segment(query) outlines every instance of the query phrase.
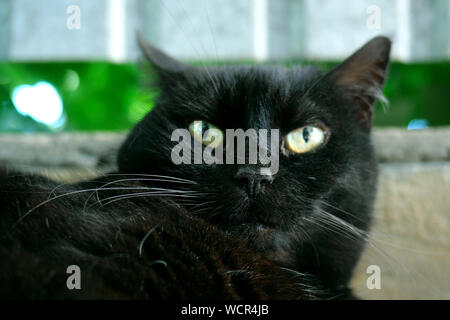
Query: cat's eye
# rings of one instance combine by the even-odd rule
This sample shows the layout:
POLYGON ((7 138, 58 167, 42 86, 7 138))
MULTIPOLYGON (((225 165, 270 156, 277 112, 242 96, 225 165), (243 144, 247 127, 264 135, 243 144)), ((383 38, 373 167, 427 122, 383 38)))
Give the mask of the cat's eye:
POLYGON ((202 144, 211 148, 215 148, 222 144, 223 140, 223 133, 220 129, 213 125, 209 123, 204 121, 200 121, 196 120, 191 123, 188 128, 192 136, 198 141, 202 143, 202 144))
POLYGON ((314 126, 305 126, 292 131, 286 135, 285 140, 285 147, 289 150, 295 153, 304 153, 309 152, 317 148, 322 145, 325 141, 326 135, 324 130, 318 127, 314 126))

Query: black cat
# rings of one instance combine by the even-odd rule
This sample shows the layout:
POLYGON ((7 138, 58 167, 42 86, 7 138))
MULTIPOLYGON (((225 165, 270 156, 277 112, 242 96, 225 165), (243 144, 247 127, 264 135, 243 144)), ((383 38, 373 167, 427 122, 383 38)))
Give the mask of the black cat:
POLYGON ((0 171, 0 298, 108 298, 183 299, 269 299, 354 298, 348 284, 365 242, 375 195, 377 174, 370 137, 374 103, 383 97, 381 89, 384 82, 389 59, 390 41, 383 37, 376 37, 327 74, 312 68, 291 68, 260 66, 219 67, 194 67, 178 62, 140 40, 140 45, 159 76, 160 95, 154 108, 132 131, 118 153, 119 172, 78 184, 60 185, 40 177, 0 171), (278 129, 279 137, 267 150, 277 150, 278 171, 261 174, 267 164, 195 163, 193 154, 183 155, 192 164, 175 164, 171 157, 177 142, 172 140, 174 129, 189 129, 191 141, 203 143, 203 148, 216 153, 220 146, 225 153, 232 151, 225 133, 226 129, 278 129), (81 273, 81 289, 69 290, 66 284, 69 265, 79 266, 81 273), (207 132, 214 132, 215 136, 209 140, 207 132))

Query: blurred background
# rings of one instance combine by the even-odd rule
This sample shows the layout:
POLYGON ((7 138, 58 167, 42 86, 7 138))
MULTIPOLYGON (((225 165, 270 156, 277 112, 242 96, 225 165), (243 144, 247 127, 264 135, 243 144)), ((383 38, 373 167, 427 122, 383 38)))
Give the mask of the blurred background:
POLYGON ((376 106, 373 140, 380 169, 379 189, 375 208, 373 229, 364 254, 356 270, 352 285, 359 297, 369 299, 450 299, 450 0, 105 0, 0 0, 0 165, 46 175, 58 181, 67 182, 89 178, 115 168, 115 152, 129 129, 151 109, 158 94, 156 88, 142 86, 153 74, 142 75, 139 68, 140 54, 136 44, 136 31, 140 31, 151 43, 175 57, 194 64, 274 63, 289 65, 313 64, 325 70, 337 64, 378 33, 393 39, 392 63, 384 92, 390 103, 388 107, 376 106), (368 268, 374 264, 381 269, 381 288, 371 288, 368 284, 368 268))
POLYGON ((136 60, 139 56, 135 36, 138 29, 151 42, 173 56, 194 63, 250 63, 315 64, 325 70, 350 54, 370 38, 378 34, 388 35, 393 41, 393 61, 385 93, 390 102, 390 109, 376 108, 375 126, 396 126, 411 129, 450 125, 450 38, 449 34, 450 0, 348 0, 344 2, 329 0, 201 0, 195 1, 179 0, 1 0, 0 5, 0 20, 3 24, 0 33, 0 131, 7 132, 127 130, 151 109, 156 93, 152 89, 142 90, 136 60))

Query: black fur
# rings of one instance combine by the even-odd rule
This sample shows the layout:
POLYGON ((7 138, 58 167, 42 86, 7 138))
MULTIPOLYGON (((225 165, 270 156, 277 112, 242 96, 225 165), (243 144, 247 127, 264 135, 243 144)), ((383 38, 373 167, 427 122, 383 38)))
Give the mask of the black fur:
POLYGON ((370 132, 374 102, 380 98, 388 61, 390 41, 378 36, 333 70, 324 74, 312 68, 291 68, 256 66, 197 68, 179 63, 140 40, 142 48, 158 74, 161 93, 154 109, 131 132, 118 154, 119 173, 76 185, 60 186, 42 178, 0 173, 0 217, 0 297, 15 298, 100 298, 203 299, 255 298, 260 299, 335 298, 354 298, 348 285, 354 267, 363 249, 376 189, 377 171, 370 139, 370 132), (186 128, 193 120, 205 120, 222 129, 280 129, 280 168, 271 184, 266 184, 254 198, 249 197, 244 186, 235 178, 237 170, 246 165, 174 165, 169 157, 174 144, 170 139, 173 129, 186 128), (282 138, 290 131, 306 125, 319 125, 329 133, 326 144, 314 151, 303 154, 294 154, 283 147, 282 138), (83 290, 67 290, 65 268, 72 264, 80 265, 83 276, 83 290))

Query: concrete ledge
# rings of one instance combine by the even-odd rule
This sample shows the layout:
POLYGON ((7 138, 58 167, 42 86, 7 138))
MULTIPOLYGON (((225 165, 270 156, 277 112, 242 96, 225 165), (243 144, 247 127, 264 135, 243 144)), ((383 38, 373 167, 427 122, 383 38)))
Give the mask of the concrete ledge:
POLYGON ((380 165, 380 176, 371 239, 358 266, 352 283, 356 293, 361 297, 367 299, 450 299, 450 185, 450 162, 429 162, 427 163, 388 163, 380 165), (381 289, 369 290, 365 284, 368 276, 366 272, 368 265, 378 265, 381 270, 381 289))
MULTIPOLYGON (((371 239, 356 270, 352 285, 358 295, 366 299, 450 299, 450 127, 417 131, 409 131, 398 129, 374 129, 373 139, 377 158, 380 164, 380 178, 371 239), (381 289, 368 290, 366 283, 368 276, 366 272, 368 265, 378 265, 381 270, 381 289)), ((24 135, 0 134, 0 164, 25 171, 43 174, 55 180, 68 182, 86 179, 115 168, 115 155, 118 147, 125 137, 125 133, 63 133, 52 135, 42 134, 24 135)))
POLYGON ((409 131, 402 129, 391 128, 374 130, 373 135, 373 140, 376 151, 376 155, 379 162, 415 162, 438 161, 450 161, 450 127, 421 130, 413 130, 409 131))
POLYGON ((117 149, 125 138, 125 134, 117 133, 62 133, 58 134, 0 134, 0 163, 27 167, 56 168, 86 168, 93 169, 106 164, 110 165, 114 164, 115 159, 114 155, 117 149))
MULTIPOLYGON (((19 135, 15 134, 0 134, 0 164, 12 164, 26 167, 57 168, 75 168, 96 169, 103 166, 115 166, 115 153, 125 137, 126 133, 112 133, 96 132, 90 133, 28 134, 19 135)), ((392 128, 386 129, 375 129, 373 133, 373 141, 378 161, 382 163, 391 162, 413 162, 450 161, 450 127, 413 131, 392 128)))

